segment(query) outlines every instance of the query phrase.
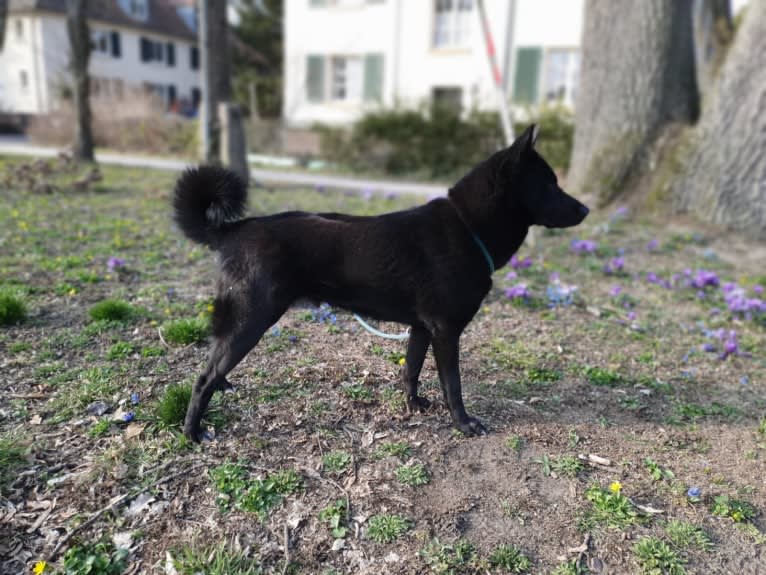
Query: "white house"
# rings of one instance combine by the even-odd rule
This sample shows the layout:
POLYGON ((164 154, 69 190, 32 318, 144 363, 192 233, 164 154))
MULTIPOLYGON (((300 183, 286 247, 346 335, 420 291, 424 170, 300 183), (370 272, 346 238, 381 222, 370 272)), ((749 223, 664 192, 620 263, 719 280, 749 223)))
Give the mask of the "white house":
MULTIPOLYGON (((92 79, 92 94, 109 96, 118 99, 125 97, 131 89, 145 89, 161 95, 168 105, 184 100, 196 103, 200 100, 199 79, 199 55, 197 44, 195 7, 187 0, 100 0, 90 2, 88 19, 93 41, 93 48, 89 68, 92 79)), ((66 0, 9 0, 9 10, 4 45, 0 53, 0 114, 31 115, 47 113, 54 109, 69 81, 69 46, 65 18, 66 0)))
MULTIPOLYGON (((285 70, 283 115, 288 125, 298 127, 315 123, 342 124, 352 122, 366 110, 397 105, 412 107, 434 99, 469 108, 491 109, 497 106, 495 85, 486 52, 476 0, 285 0, 285 70)), ((579 49, 584 7, 584 0, 484 0, 499 63, 514 105, 525 107, 553 101, 573 106, 579 72, 579 49)))

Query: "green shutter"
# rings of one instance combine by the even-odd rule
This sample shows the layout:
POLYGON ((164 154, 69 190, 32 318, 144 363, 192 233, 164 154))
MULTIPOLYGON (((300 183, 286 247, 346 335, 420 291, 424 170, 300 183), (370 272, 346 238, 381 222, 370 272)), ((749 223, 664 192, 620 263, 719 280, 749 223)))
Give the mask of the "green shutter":
POLYGON ((365 57, 364 70, 364 101, 382 101, 383 87, 384 58, 382 54, 367 54, 365 57))
POLYGON ((515 103, 526 104, 533 104, 537 102, 538 96, 538 89, 540 70, 540 65, 542 58, 542 48, 538 47, 525 47, 517 49, 517 54, 513 90, 513 99, 515 103))
POLYGON ((324 64, 325 60, 322 56, 312 55, 307 56, 307 96, 309 101, 314 102, 322 102, 325 98, 325 69, 324 64))

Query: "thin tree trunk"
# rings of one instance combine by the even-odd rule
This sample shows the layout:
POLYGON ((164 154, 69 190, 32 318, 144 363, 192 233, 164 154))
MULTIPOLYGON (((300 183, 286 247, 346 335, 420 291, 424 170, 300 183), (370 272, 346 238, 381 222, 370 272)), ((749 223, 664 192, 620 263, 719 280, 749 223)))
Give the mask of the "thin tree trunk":
POLYGON ((672 182, 671 189, 674 206, 677 210, 690 212, 703 219, 730 226, 766 241, 766 64, 766 0, 751 0, 743 22, 729 50, 713 89, 706 100, 700 124, 691 132, 684 150, 680 151, 678 165, 682 173, 672 182))
POLYGON ((8 7, 8 0, 0 0, 0 51, 3 49, 7 17, 8 7))
POLYGON ((70 45, 71 60, 70 64, 73 81, 73 89, 72 94, 75 119, 75 129, 73 151, 74 157, 79 160, 94 161, 94 145, 91 127, 90 86, 88 68, 91 50, 91 42, 86 13, 88 0, 67 0, 67 27, 70 45))
POLYGON ((220 155, 221 143, 220 124, 218 114, 219 104, 230 100, 232 91, 231 87, 228 45, 228 27, 226 18, 227 0, 208 0, 200 3, 201 10, 206 10, 206 38, 202 38, 201 48, 204 52, 203 58, 206 62, 203 71, 206 76, 205 80, 207 89, 205 95, 209 101, 204 103, 205 115, 205 121, 208 125, 201 128, 207 129, 210 137, 207 148, 203 153, 205 161, 210 162, 218 161, 220 155))
POLYGON ((579 194, 595 194, 601 203, 606 203, 624 190, 626 184, 646 166, 650 148, 665 126, 673 122, 692 123, 698 118, 699 100, 695 77, 692 19, 693 0, 587 0, 582 47, 582 70, 575 116, 575 137, 568 186, 579 194))

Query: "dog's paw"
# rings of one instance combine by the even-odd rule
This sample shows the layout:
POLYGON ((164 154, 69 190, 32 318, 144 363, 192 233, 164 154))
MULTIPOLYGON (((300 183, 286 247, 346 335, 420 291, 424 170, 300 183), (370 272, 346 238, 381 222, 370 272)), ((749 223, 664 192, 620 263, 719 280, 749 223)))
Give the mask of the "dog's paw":
POLYGON ((484 426, 478 419, 472 417, 468 417, 464 420, 456 423, 455 427, 461 431, 466 436, 486 435, 488 433, 486 428, 484 426))
POLYGON ((423 412, 427 411, 431 405, 431 401, 423 397, 419 396, 412 397, 408 397, 406 402, 407 404, 407 409, 408 413, 423 412))
POLYGON ((185 437, 194 443, 200 443, 204 439, 205 433, 200 427, 196 426, 184 426, 183 433, 185 437))

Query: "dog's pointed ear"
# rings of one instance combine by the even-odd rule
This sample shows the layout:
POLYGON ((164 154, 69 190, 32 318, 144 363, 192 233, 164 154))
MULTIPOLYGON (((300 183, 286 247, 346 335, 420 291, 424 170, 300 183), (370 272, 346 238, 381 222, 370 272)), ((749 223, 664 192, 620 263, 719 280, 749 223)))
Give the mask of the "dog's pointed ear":
POLYGON ((535 124, 530 124, 527 128, 516 140, 513 145, 513 147, 517 147, 521 151, 528 151, 534 148, 539 132, 539 127, 535 124))

